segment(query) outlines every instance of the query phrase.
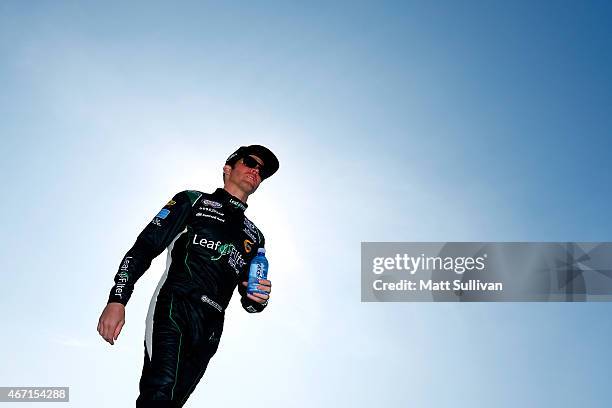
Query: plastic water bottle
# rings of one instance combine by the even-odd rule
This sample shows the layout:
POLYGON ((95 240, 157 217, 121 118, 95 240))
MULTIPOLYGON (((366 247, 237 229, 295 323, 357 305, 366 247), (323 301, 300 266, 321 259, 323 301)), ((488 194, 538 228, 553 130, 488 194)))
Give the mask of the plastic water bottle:
POLYGON ((247 293, 251 294, 258 293, 266 294, 268 293, 258 289, 257 287, 259 283, 258 279, 267 279, 268 267, 269 266, 268 261, 265 256, 265 248, 259 248, 256 257, 254 257, 250 264, 248 284, 247 289, 247 293))

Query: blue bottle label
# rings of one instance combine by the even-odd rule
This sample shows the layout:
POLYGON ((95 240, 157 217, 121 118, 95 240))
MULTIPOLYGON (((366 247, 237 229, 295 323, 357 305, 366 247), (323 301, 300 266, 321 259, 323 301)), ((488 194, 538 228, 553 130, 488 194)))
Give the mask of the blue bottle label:
POLYGON ((255 257, 250 265, 249 274, 249 278, 247 292, 250 293, 261 293, 265 294, 266 292, 260 290, 256 287, 259 285, 259 279, 267 279, 267 269, 265 263, 265 258, 261 259, 256 259, 260 257, 255 257))

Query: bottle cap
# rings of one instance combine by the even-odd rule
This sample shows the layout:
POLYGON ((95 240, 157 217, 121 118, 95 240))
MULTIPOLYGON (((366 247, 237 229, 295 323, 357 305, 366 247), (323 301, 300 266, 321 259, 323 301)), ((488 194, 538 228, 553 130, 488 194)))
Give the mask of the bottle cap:
POLYGON ((260 254, 265 254, 266 250, 265 252, 265 248, 258 248, 258 249, 257 253, 260 254))

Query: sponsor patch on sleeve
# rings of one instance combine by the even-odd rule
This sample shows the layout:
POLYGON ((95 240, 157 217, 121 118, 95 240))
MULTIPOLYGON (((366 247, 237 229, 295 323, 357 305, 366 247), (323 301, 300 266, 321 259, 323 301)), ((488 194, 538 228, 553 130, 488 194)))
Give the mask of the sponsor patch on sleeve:
POLYGON ((164 219, 170 214, 170 210, 166 209, 162 209, 156 216, 156 218, 164 219))

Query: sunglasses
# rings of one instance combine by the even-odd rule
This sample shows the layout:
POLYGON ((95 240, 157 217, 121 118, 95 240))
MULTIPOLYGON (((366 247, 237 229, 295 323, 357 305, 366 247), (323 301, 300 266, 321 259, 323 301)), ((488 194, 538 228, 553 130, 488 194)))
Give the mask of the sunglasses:
POLYGON ((267 172, 265 167, 263 166, 252 157, 250 156, 246 156, 242 158, 242 162, 246 167, 254 169, 257 168, 259 171, 260 176, 263 180, 269 176, 267 172))

